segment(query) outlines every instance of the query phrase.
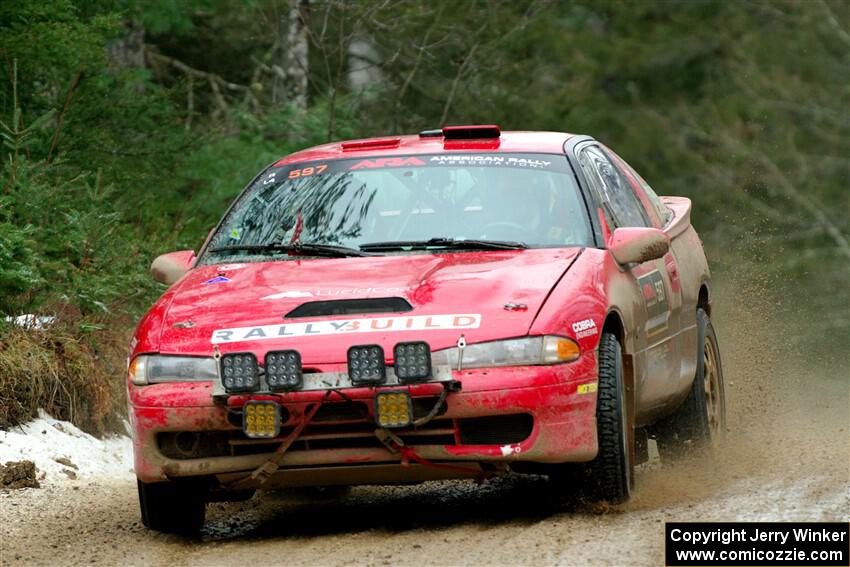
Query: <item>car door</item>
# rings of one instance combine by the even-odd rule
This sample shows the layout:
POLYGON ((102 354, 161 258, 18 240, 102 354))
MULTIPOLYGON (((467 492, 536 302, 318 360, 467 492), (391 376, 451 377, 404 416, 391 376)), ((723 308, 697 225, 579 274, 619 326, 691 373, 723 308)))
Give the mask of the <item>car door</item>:
MULTIPOLYGON (((626 267, 626 273, 630 275, 644 306, 646 315, 642 330, 635 343, 644 356, 636 356, 636 362, 645 359, 644 373, 639 371, 637 376, 640 386, 638 393, 638 408, 650 408, 662 404, 673 393, 677 392, 680 371, 678 338, 682 298, 674 265, 670 265, 666 255, 662 258, 626 267)), ((590 143, 579 148, 578 161, 595 195, 611 230, 621 227, 654 226, 655 211, 650 212, 623 172, 601 145, 590 143)))
MULTIPOLYGON (((677 320, 678 333, 673 339, 682 354, 680 358, 680 390, 688 389, 694 376, 696 362, 693 355, 695 339, 689 340, 688 336, 695 336, 695 331, 689 333, 688 329, 695 329, 696 296, 692 295, 690 300, 686 291, 682 289, 682 281, 677 254, 681 254, 689 248, 685 240, 681 242, 683 232, 671 237, 671 248, 663 258, 665 266, 670 277, 671 286, 675 303, 670 312, 677 320)), ((668 233, 674 214, 661 200, 650 186, 633 168, 614 152, 605 148, 615 163, 626 175, 633 188, 650 214, 654 226, 668 233)))

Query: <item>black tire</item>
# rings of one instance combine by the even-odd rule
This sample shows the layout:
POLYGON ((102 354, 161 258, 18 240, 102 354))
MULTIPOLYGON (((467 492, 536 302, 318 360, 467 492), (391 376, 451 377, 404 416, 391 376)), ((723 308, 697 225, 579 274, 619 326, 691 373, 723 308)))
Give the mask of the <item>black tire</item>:
POLYGON ((716 335, 708 314, 703 309, 697 309, 698 340, 697 363, 696 373, 688 396, 676 412, 655 426, 656 438, 659 454, 663 460, 671 460, 689 453, 702 451, 713 445, 721 437, 726 425, 725 391, 719 349, 716 335))
POLYGON ((143 524, 150 529, 162 532, 184 535, 196 535, 204 525, 207 487, 203 481, 194 480, 172 481, 156 483, 144 483, 137 480, 139 500, 143 524))
POLYGON ((631 494, 634 470, 632 455, 631 417, 627 409, 626 394, 623 377, 623 364, 621 347, 617 338, 612 334, 603 332, 598 351, 598 363, 599 367, 597 397, 597 428, 598 450, 597 456, 586 465, 590 494, 593 498, 616 503, 628 500, 631 494))

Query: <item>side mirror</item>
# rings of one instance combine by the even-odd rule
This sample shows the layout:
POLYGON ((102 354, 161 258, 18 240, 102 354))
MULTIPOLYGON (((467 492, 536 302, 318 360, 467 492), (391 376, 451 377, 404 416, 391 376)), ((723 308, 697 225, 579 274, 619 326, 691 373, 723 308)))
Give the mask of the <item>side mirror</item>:
POLYGON ((184 250, 165 254, 158 256, 152 263, 150 268, 152 276, 158 282, 170 285, 177 281, 186 273, 187 273, 196 259, 194 251, 190 250, 184 250))
POLYGON ((622 265, 633 263, 641 263, 663 257, 669 251, 670 241, 667 235, 660 229, 640 227, 624 227, 615 229, 609 240, 608 248, 615 260, 622 265))

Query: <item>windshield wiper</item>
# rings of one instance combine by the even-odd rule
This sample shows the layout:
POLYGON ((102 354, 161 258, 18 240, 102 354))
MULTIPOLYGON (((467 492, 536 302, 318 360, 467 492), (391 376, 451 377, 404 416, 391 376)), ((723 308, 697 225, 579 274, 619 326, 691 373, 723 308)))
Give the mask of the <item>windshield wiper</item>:
POLYGON ((295 255, 338 257, 361 257, 374 255, 363 251, 348 247, 335 245, 314 243, 280 244, 276 242, 271 244, 253 245, 229 245, 210 249, 210 252, 218 253, 219 252, 242 251, 257 253, 261 254, 265 253, 280 252, 284 252, 295 255))
POLYGON ((364 251, 385 251, 411 249, 423 249, 434 247, 457 249, 481 249, 498 250, 525 249, 529 247, 522 242, 474 239, 459 239, 443 237, 436 237, 426 240, 396 241, 374 242, 360 245, 360 249, 364 251))

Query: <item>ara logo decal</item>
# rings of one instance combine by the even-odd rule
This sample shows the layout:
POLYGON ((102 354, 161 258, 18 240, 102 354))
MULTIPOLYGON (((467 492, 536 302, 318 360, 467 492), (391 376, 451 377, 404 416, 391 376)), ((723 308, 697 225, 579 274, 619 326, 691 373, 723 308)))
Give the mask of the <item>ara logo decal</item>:
POLYGON ((211 344, 230 343, 234 342, 325 335, 340 335, 354 333, 417 331, 479 328, 481 321, 481 314, 445 314, 422 316, 368 318, 348 320, 319 321, 308 323, 291 323, 276 325, 222 329, 214 331, 211 338, 211 344))
POLYGON ((205 281, 200 285, 206 285, 223 283, 227 283, 231 281, 231 279, 225 276, 217 276, 205 281))
POLYGON ((595 321, 592 319, 586 319, 572 324, 572 329, 578 339, 594 335, 598 333, 598 330, 595 321))
POLYGON ((380 158, 372 160, 363 160, 354 165, 349 169, 353 170, 390 167, 419 166, 426 165, 424 161, 414 157, 410 157, 408 158, 380 158))
POLYGON ((313 297, 313 293, 306 291, 299 291, 296 290, 292 291, 286 291, 277 293, 262 297, 261 300, 285 299, 288 298, 296 298, 313 297))

